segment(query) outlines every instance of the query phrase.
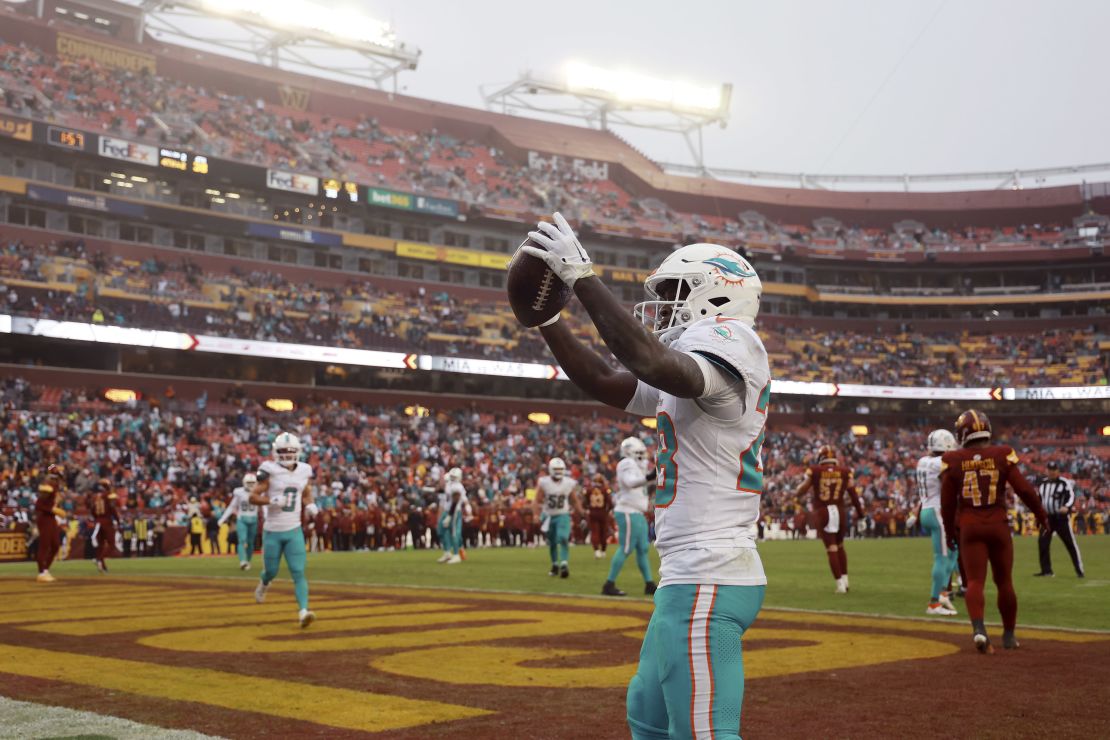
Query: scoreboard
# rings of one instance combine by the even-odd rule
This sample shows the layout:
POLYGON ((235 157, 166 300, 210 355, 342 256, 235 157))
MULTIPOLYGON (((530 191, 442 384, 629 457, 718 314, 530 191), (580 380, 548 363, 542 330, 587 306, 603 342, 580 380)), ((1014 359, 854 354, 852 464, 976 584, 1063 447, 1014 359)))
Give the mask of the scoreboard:
POLYGON ((47 132, 47 143, 51 145, 74 150, 84 151, 86 148, 87 137, 85 133, 81 131, 53 125, 49 125, 47 132))

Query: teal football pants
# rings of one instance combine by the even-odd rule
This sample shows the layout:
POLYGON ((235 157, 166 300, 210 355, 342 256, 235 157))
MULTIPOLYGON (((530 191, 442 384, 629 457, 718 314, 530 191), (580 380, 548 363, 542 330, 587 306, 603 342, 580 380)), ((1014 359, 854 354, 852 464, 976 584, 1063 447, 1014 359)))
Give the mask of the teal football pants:
POLYGON ((660 587, 655 595, 655 607, 643 642, 638 669, 629 686, 627 696, 627 719, 634 740, 657 740, 707 738, 718 740, 738 739, 744 684, 741 637, 754 621, 763 603, 765 586, 723 586, 683 584, 660 587))
POLYGON ((643 514, 635 512, 618 512, 614 514, 618 529, 618 548, 612 560, 608 580, 615 583, 627 557, 634 552, 637 565, 646 583, 653 580, 648 559, 649 542, 647 521, 643 514))
POLYGON ((251 518, 247 519, 239 517, 236 524, 236 528, 238 543, 238 555, 241 563, 245 562, 249 563, 252 559, 254 544, 256 539, 258 528, 258 522, 257 518, 251 518))
POLYGON ((933 551, 932 583, 931 600, 936 602, 940 594, 948 584, 949 578, 957 564, 958 552, 947 548, 945 533, 939 510, 934 508, 922 508, 920 520, 922 528, 931 534, 933 551))
POLYGON ((458 555, 462 545, 462 516, 457 516, 452 520, 450 513, 447 513, 439 519, 440 536, 444 551, 449 552, 453 555, 458 555))
POLYGON ((549 523, 546 536, 552 565, 568 562, 569 556, 569 543, 571 528, 571 518, 569 514, 557 514, 549 517, 549 523))
POLYGON ((262 582, 268 585, 277 577, 283 554, 293 581, 297 603, 301 609, 308 609, 308 583, 305 575, 306 555, 304 536, 300 527, 282 532, 263 531, 263 549, 264 571, 261 577, 262 582))

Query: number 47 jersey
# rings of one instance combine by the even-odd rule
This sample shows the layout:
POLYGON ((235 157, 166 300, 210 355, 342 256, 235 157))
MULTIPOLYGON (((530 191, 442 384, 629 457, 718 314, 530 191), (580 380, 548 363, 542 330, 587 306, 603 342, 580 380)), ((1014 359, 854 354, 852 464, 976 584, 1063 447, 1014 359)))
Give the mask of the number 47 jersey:
POLYGON ((313 476, 313 468, 305 462, 298 462, 292 470, 272 460, 262 462, 257 473, 258 482, 269 480, 268 494, 273 503, 265 507, 266 516, 264 526, 264 531, 283 532, 301 527, 302 496, 305 488, 313 476))
POLYGON ((770 373, 766 350, 755 331, 734 319, 707 318, 691 325, 670 347, 694 357, 706 376, 706 392, 698 399, 682 399, 640 383, 627 411, 645 415, 655 413, 659 443, 655 497, 657 545, 662 560, 660 585, 683 583, 731 585, 757 585, 767 583, 754 543, 763 486, 762 450, 770 395, 770 373))

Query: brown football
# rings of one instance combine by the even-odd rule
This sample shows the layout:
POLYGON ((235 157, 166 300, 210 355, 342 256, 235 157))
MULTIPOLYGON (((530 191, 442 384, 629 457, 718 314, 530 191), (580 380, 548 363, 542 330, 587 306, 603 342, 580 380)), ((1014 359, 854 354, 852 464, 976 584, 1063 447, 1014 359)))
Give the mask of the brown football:
MULTIPOLYGON (((535 327, 545 322, 561 311, 570 299, 572 291, 542 260, 529 254, 519 248, 508 265, 506 288, 510 305, 518 321, 526 327, 535 327)), ((544 249, 530 239, 526 239, 521 245, 544 249)))

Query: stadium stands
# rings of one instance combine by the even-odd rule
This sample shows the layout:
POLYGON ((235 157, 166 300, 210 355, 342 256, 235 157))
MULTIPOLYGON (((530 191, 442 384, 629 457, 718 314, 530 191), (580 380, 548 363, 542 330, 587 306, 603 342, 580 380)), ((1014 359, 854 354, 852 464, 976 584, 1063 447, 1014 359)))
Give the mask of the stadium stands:
MULTIPOLYGON (((187 258, 168 264, 152 258, 142 262, 97 252, 89 254, 80 242, 31 244, 12 239, 0 253, 0 303, 10 313, 24 316, 174 330, 231 337, 549 363, 550 357, 537 333, 520 328, 504 300, 490 297, 483 301, 457 297, 450 285, 430 289, 414 286, 408 294, 378 289, 373 278, 336 286, 292 283, 277 272, 257 269, 219 274, 204 271, 187 258)), ((961 386, 1046 385, 1106 385, 1110 360, 1110 337, 1096 330, 1058 328, 1031 329, 1016 336, 994 334, 987 323, 962 332, 926 332, 905 326, 898 330, 818 329, 808 325, 777 323, 765 326, 762 333, 778 378, 883 385, 961 386)), ((570 314, 570 319, 582 338, 597 345, 597 338, 570 314)))
POLYGON ((732 217, 718 213, 691 213, 672 207, 657 197, 638 197, 607 177, 586 176, 572 167, 536 166, 510 157, 495 140, 460 139, 435 129, 411 130, 381 124, 373 115, 354 119, 291 108, 239 94, 184 83, 146 72, 119 71, 89 59, 62 59, 25 44, 0 43, 0 111, 137 140, 189 149, 203 154, 265 166, 328 174, 352 181, 458 200, 474 206, 494 206, 516 216, 562 209, 577 222, 625 234, 633 225, 639 234, 666 241, 713 241, 776 253, 795 247, 828 252, 894 253, 1011 251, 1031 248, 1054 249, 1076 235, 1070 224, 968 226, 946 229, 902 221, 886 229, 858 227, 829 217, 816 219, 813 226, 775 222, 753 211, 732 217))
MULTIPOLYGON (((611 480, 621 437, 638 432, 632 424, 573 412, 540 426, 520 416, 463 410, 407 416, 402 408, 353 406, 334 402, 299 409, 295 414, 277 414, 243 398, 216 399, 201 413, 190 400, 110 405, 87 389, 35 387, 20 378, 7 378, 0 386, 0 426, 7 430, 0 451, 0 528, 19 524, 49 461, 65 464, 71 490, 84 495, 102 478, 110 479, 128 515, 165 516, 180 523, 192 508, 218 512, 241 476, 255 467, 279 431, 295 428, 306 442, 307 459, 317 471, 318 499, 327 512, 398 511, 429 507, 445 470, 456 465, 463 467, 479 502, 495 509, 519 507, 552 453, 564 456, 579 479, 599 473, 611 480)), ((877 427, 866 438, 826 425, 808 424, 803 427, 772 427, 763 452, 767 485, 763 507, 766 524, 792 522, 799 510, 789 496, 817 446, 832 442, 854 470, 868 513, 862 532, 896 534, 915 502, 911 488, 914 465, 931 426, 877 427)), ((1075 478, 1080 495, 1079 512, 1107 523, 1110 513, 1110 446, 1091 444, 1081 429, 1020 425, 997 434, 1017 448, 1029 476, 1042 471, 1050 459, 1059 462, 1065 475, 1075 478)), ((75 516, 83 515, 80 497, 67 505, 75 516)), ((655 446, 653 435, 639 427, 650 449, 655 446)))

